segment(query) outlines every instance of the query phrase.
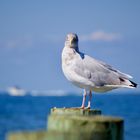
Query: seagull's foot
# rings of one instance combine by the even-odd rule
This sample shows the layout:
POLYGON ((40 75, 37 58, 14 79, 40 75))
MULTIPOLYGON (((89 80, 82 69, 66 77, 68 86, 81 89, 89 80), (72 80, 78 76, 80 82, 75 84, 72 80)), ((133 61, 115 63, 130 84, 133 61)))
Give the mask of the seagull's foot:
POLYGON ((84 108, 86 109, 90 109, 92 107, 88 106, 86 107, 84 108))
POLYGON ((79 107, 72 107, 69 109, 85 109, 85 107, 83 106, 79 107))
POLYGON ((84 107, 86 106, 81 106, 80 109, 90 109, 91 107, 90 106, 84 107))
POLYGON ((78 107, 81 109, 85 109, 85 106, 80 106, 82 107, 78 107))

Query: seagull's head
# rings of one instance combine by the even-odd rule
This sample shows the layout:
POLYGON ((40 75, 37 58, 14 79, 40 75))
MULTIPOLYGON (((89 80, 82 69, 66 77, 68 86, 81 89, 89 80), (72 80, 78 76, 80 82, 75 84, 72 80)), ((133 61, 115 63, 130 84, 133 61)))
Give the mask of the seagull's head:
POLYGON ((67 34, 65 43, 65 47, 67 47, 72 48, 77 50, 78 48, 78 38, 77 34, 73 33, 68 33, 70 34, 67 34))

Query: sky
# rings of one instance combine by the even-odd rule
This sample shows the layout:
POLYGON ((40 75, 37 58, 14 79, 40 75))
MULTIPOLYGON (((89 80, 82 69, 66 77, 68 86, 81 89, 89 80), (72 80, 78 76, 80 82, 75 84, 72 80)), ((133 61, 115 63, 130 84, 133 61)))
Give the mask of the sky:
MULTIPOLYGON (((62 0, 58 1, 52 0, 26 0, 22 1, 16 0, 1 0, 0 3, 0 89, 5 89, 9 87, 17 85, 27 90, 50 90, 83 92, 81 90, 67 81, 62 72, 61 65, 61 53, 63 48, 66 35, 71 32, 76 33, 79 38, 79 46, 81 51, 89 55, 105 62, 113 66, 121 71, 132 75, 135 82, 140 83, 140 14, 140 0, 122 0, 115 1, 113 0, 82 0, 72 0, 68 1, 62 0)), ((139 87, 137 89, 132 91, 139 91, 139 87)), ((125 89, 120 91, 126 91, 125 89)))

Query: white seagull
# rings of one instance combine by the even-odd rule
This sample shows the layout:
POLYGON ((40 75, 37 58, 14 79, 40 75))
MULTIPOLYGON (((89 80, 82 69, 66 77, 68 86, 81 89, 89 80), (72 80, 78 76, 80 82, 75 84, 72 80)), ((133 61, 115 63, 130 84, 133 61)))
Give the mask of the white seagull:
POLYGON ((101 61, 95 59, 79 51, 78 42, 78 36, 74 33, 69 33, 66 38, 65 45, 62 52, 62 69, 64 74, 67 79, 75 85, 79 87, 84 89, 82 105, 81 104, 81 108, 85 109, 85 102, 87 93, 89 90, 89 99, 87 108, 90 108, 91 106, 92 91, 99 92, 103 92, 110 91, 110 90, 122 87, 130 88, 134 88, 138 85, 130 80, 129 79, 133 77, 129 75, 121 72, 119 70, 115 69, 111 66, 101 61))

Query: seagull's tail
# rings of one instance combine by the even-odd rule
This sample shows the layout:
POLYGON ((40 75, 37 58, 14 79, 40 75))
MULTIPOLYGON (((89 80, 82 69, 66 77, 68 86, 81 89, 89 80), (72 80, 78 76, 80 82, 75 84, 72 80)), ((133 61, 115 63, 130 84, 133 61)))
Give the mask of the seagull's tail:
POLYGON ((132 88, 136 88, 137 86, 138 85, 134 82, 128 79, 120 78, 119 77, 120 81, 120 84, 125 87, 132 88))
POLYGON ((130 80, 129 80, 131 83, 131 85, 128 85, 133 87, 136 88, 137 86, 138 85, 134 82, 130 80))

